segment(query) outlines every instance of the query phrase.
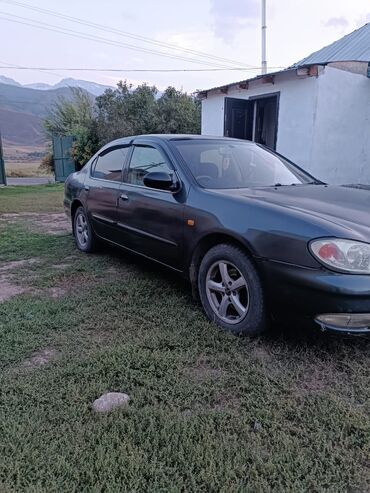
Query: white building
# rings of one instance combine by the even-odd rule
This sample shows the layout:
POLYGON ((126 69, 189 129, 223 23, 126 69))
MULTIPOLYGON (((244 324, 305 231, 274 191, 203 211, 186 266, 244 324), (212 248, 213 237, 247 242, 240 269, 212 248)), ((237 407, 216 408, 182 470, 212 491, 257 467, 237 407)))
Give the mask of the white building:
POLYGON ((343 38, 311 55, 287 69, 200 92, 202 100, 202 134, 225 136, 253 140, 269 147, 284 155, 325 182, 339 184, 359 183, 370 184, 370 23, 343 38))

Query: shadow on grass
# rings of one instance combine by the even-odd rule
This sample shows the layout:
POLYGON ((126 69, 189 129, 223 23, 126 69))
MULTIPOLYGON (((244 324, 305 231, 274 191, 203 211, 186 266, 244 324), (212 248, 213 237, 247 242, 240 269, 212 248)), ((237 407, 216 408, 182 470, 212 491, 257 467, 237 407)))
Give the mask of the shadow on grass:
MULTIPOLYGON (((365 336, 353 336, 334 334, 322 331, 317 327, 309 327, 303 323, 301 327, 292 322, 282 323, 271 323, 269 330, 265 334, 253 339, 262 344, 273 347, 277 345, 283 346, 294 353, 298 350, 302 351, 309 350, 327 357, 327 352, 340 354, 344 352, 357 357, 362 353, 367 355, 370 348, 370 338, 365 336)), ((203 311, 200 302, 192 298, 190 283, 175 272, 168 268, 141 256, 112 246, 106 245, 100 254, 114 259, 123 268, 127 267, 134 268, 142 276, 148 279, 154 277, 162 283, 167 284, 178 296, 183 298, 185 293, 188 306, 203 311)), ((239 343, 246 346, 250 343, 251 337, 238 337, 239 343)), ((160 291, 158 297, 158 302, 162 301, 160 291)), ((215 330, 222 330, 215 326, 215 330)))

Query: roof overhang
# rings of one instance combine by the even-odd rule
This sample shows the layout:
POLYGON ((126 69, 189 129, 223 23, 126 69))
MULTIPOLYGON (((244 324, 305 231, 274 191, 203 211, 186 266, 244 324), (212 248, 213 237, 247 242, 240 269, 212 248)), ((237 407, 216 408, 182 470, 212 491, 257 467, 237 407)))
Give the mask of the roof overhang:
POLYGON ((287 76, 300 78, 313 77, 317 77, 319 74, 319 65, 309 65, 311 66, 299 67, 291 67, 277 72, 273 72, 266 74, 261 74, 254 77, 236 82, 234 82, 221 86, 217 86, 209 89, 197 91, 197 95, 202 99, 206 99, 209 93, 214 93, 227 94, 232 88, 248 90, 252 84, 258 83, 265 84, 274 84, 280 76, 287 76))

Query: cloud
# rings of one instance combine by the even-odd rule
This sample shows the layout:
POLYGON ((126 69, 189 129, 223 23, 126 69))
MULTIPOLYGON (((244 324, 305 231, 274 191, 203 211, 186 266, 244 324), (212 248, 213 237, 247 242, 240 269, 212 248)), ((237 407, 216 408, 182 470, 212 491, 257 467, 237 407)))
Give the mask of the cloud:
POLYGON ((255 25, 256 21, 260 18, 261 8, 260 0, 211 0, 211 14, 214 20, 213 27, 215 35, 228 43, 232 41, 239 31, 250 25, 255 25))
POLYGON ((365 24, 370 22, 370 13, 368 13, 357 20, 357 24, 356 22, 357 27, 361 27, 365 24))
POLYGON ((337 29, 344 29, 348 27, 349 26, 349 22, 346 18, 342 16, 343 17, 332 17, 327 20, 324 24, 325 27, 329 27, 337 29))
POLYGON ((137 15, 131 11, 127 10, 121 10, 120 15, 122 19, 130 21, 137 21, 137 15))

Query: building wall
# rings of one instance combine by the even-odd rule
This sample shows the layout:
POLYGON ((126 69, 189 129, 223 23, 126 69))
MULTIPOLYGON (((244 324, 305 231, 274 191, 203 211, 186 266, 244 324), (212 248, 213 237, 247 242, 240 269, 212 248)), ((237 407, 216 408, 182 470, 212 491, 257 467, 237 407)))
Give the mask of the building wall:
POLYGON ((310 154, 309 150, 312 146, 313 129, 317 96, 318 81, 317 77, 299 78, 290 74, 283 74, 275 78, 275 83, 263 84, 259 81, 250 83, 248 90, 236 88, 229 89, 228 94, 209 94, 207 98, 202 101, 202 135, 224 136, 224 106, 225 96, 246 99, 255 96, 280 92, 277 137, 277 151, 285 155, 290 159, 303 167, 308 167, 310 163, 310 154))
POLYGON ((207 99, 202 101, 202 134, 223 136, 224 124, 224 102, 225 96, 247 99, 252 96, 269 93, 280 92, 277 144, 277 151, 286 156, 323 181, 336 184, 353 183, 370 183, 370 79, 363 75, 328 66, 321 69, 319 77, 298 78, 288 73, 275 77, 275 84, 263 84, 259 81, 252 83, 248 90, 230 87, 228 94, 209 94, 207 99))
POLYGON ((328 183, 342 184, 355 183, 370 184, 370 79, 364 76, 330 67, 326 67, 324 73, 319 78, 319 87, 310 166, 312 173, 328 183))

